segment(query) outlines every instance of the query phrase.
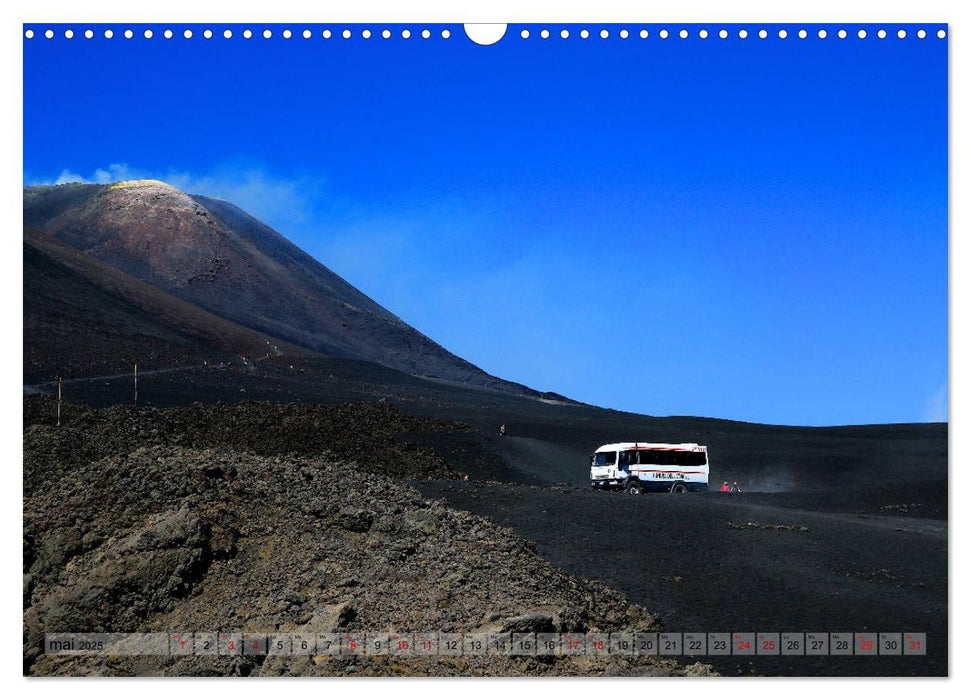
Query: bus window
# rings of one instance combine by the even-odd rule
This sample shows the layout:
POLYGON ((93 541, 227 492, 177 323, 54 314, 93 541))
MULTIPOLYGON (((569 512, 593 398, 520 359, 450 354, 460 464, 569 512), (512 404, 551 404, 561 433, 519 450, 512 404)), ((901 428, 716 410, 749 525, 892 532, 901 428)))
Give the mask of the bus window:
POLYGON ((612 466, 616 463, 617 457, 617 453, 613 451, 609 452, 601 452, 595 453, 594 458, 593 465, 599 467, 612 466))
POLYGON ((646 459, 646 463, 657 466, 671 466, 675 464, 673 453, 667 450, 646 450, 642 456, 642 464, 646 459))
POLYGON ((704 452, 698 451, 680 451, 675 453, 677 460, 677 464, 680 466, 703 466, 706 462, 706 456, 704 452))
POLYGON ((620 452, 620 466, 626 466, 630 465, 637 464, 637 453, 631 450, 620 452))

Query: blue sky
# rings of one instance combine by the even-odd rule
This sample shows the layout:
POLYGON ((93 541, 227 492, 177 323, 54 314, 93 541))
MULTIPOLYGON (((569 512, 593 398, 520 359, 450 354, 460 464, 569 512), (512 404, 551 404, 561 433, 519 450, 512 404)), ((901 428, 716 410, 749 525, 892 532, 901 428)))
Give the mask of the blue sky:
POLYGON ((191 191, 228 198, 269 223, 339 274, 445 347, 494 374, 598 405, 657 415, 691 414, 787 424, 830 424, 945 420, 947 401, 947 40, 916 35, 856 38, 857 26, 846 25, 850 37, 818 39, 813 24, 809 38, 756 36, 719 38, 659 39, 659 26, 647 25, 650 37, 600 38, 553 37, 520 39, 518 24, 494 47, 475 46, 453 25, 451 39, 398 38, 362 37, 322 39, 317 25, 312 40, 258 37, 223 40, 219 24, 216 38, 174 37, 134 38, 93 39, 35 38, 24 42, 24 183, 156 177, 191 191))

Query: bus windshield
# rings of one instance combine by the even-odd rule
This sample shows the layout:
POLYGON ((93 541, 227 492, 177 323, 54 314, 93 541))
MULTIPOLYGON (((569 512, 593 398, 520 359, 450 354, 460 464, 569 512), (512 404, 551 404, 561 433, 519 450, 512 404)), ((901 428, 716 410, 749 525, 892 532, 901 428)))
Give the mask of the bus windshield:
POLYGON ((612 466, 616 463, 617 454, 614 450, 609 452, 598 452, 593 455, 592 465, 597 467, 612 466))

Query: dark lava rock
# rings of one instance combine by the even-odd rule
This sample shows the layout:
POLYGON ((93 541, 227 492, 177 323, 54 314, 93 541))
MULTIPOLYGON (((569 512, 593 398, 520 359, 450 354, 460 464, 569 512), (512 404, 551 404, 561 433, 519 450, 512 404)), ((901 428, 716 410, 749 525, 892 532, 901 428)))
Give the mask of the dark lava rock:
POLYGON ((337 522, 339 526, 351 532, 363 533, 368 531, 372 526, 374 519, 373 514, 365 510, 358 508, 344 508, 337 514, 337 522))
POLYGON ((519 616, 506 619, 503 623, 501 632, 523 633, 541 633, 556 632, 552 615, 538 612, 532 612, 519 616))
MULTIPOLYGON (((393 449, 364 463, 339 458, 334 453, 398 429, 387 425, 408 420, 389 407, 283 407, 260 404, 225 405, 162 411, 122 409, 76 412, 61 430, 27 416, 24 435, 24 670, 30 675, 344 675, 348 663, 328 657, 290 656, 265 658, 48 656, 41 654, 45 632, 147 631, 232 629, 258 632, 478 630, 488 609, 491 627, 525 631, 598 630, 659 629, 656 619, 602 584, 570 577, 536 554, 531 544, 492 521, 425 500, 416 490, 388 476, 441 467, 424 452, 417 461, 391 467, 393 449), (188 445, 171 445, 171 434, 179 434, 188 445)), ((487 655, 480 658, 434 656, 412 659, 362 656, 353 663, 356 675, 522 675, 527 669, 520 659, 487 655)), ((629 675, 682 674, 682 666, 638 656, 620 660, 556 657, 532 672, 556 675, 603 674, 610 662, 629 675)))

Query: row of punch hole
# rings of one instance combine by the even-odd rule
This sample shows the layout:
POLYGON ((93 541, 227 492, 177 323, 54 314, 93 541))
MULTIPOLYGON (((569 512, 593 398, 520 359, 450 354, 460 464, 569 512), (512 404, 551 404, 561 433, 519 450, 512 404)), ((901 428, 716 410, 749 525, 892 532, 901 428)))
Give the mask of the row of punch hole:
MULTIPOLYGON (((685 40, 693 37, 703 40, 716 37, 720 40, 757 38, 763 40, 771 38, 786 39, 790 37, 825 39, 832 37, 846 39, 852 36, 862 40, 873 36, 881 40, 894 35, 900 40, 911 36, 922 39, 935 35, 940 39, 946 38, 948 32, 943 28, 930 32, 922 27, 916 30, 879 28, 869 31, 865 28, 828 30, 822 27, 812 31, 808 29, 766 28, 755 29, 741 28, 710 30, 706 28, 673 30, 662 28, 653 32, 647 28, 635 29, 610 29, 566 28, 558 29, 535 29, 523 28, 517 33, 521 39, 539 38, 544 40, 553 38, 566 39, 576 37, 583 40, 599 37, 602 41, 614 37, 624 40, 635 37, 645 40, 653 36, 663 40, 676 37, 685 40)), ((234 31, 231 27, 220 30, 186 28, 181 30, 148 28, 136 30, 130 28, 116 31, 110 28, 100 29, 41 29, 26 28, 23 35, 27 39, 42 37, 49 40, 59 36, 69 40, 79 36, 89 40, 96 38, 112 39, 116 37, 154 39, 157 35, 166 40, 181 36, 184 40, 199 37, 204 39, 241 37, 248 40, 258 36, 268 40, 278 36, 286 40, 298 37, 308 40, 318 36, 324 39, 338 38, 349 39, 358 38, 366 40, 379 37, 386 40, 396 37, 403 39, 420 38, 426 40, 436 37, 446 40, 454 36, 451 28, 422 29, 400 28, 390 29, 353 28, 312 30, 308 28, 295 30, 289 28, 253 30, 249 28, 234 31)))

